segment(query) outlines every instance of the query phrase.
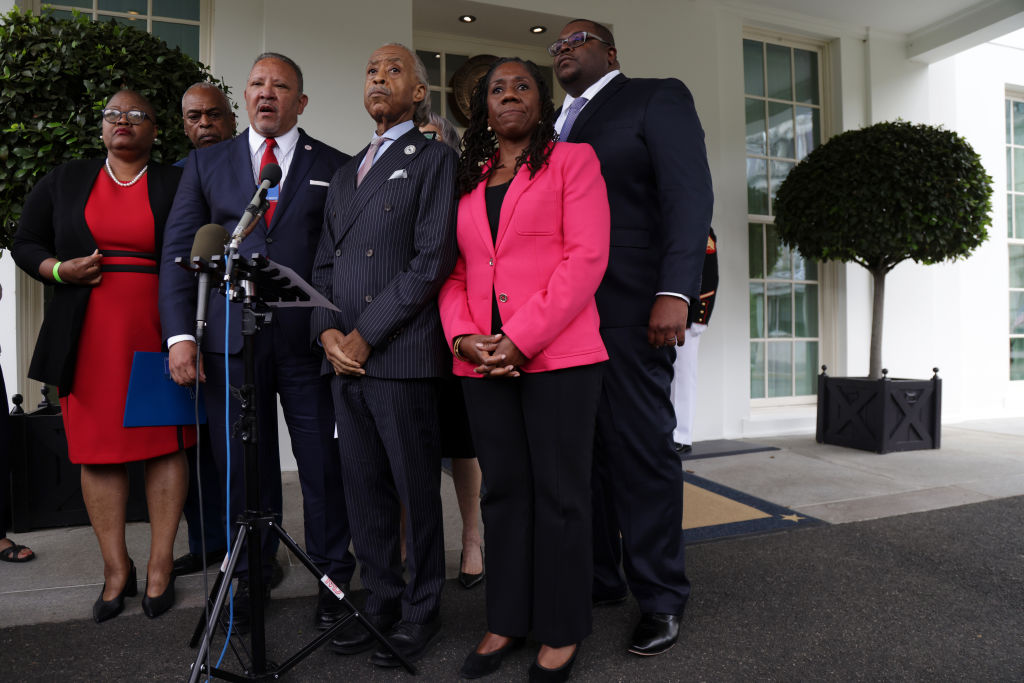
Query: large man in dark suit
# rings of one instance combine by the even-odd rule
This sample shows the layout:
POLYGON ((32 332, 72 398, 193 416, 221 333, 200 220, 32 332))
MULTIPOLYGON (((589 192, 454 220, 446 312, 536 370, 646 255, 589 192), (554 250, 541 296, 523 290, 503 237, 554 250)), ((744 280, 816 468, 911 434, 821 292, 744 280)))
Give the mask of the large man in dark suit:
POLYGON ((596 296, 601 320, 601 333, 610 356, 598 414, 594 458, 594 599, 597 604, 621 601, 632 590, 643 614, 628 649, 638 655, 657 655, 674 645, 690 587, 685 572, 682 533, 682 469, 672 441, 674 417, 670 396, 674 347, 683 343, 689 302, 698 300, 707 237, 711 222, 713 199, 702 129, 689 90, 677 79, 629 79, 620 73, 613 36, 603 25, 580 19, 567 24, 551 48, 555 75, 568 94, 555 127, 563 141, 590 143, 598 154, 607 186, 611 213, 611 248, 608 269, 596 296))
MULTIPOLYGON (((341 310, 315 309, 311 333, 326 354, 322 370, 333 377, 332 383, 347 504, 355 550, 369 594, 364 611, 410 661, 421 657, 439 630, 439 609, 444 570, 440 488, 440 440, 437 405, 437 379, 451 372, 451 355, 443 337, 436 300, 438 291, 455 264, 455 152, 443 143, 426 139, 415 127, 427 123, 429 112, 427 73, 421 62, 405 47, 391 43, 373 52, 367 65, 363 104, 377 125, 371 143, 333 176, 327 198, 324 229, 316 256, 312 283, 341 310), (407 511, 408 583, 403 580, 399 548, 400 501, 407 511)), ((341 655, 368 650, 375 642, 360 628, 350 629, 331 643, 341 655)), ((381 667, 399 666, 398 660, 382 648, 370 660, 381 667)))
MULTIPOLYGON (((160 308, 164 334, 168 341, 172 376, 182 385, 194 382, 196 346, 193 336, 196 305, 196 279, 172 263, 176 256, 188 257, 197 228, 210 222, 233 228, 256 189, 261 164, 272 158, 284 172, 279 186, 271 193, 271 210, 241 243, 240 254, 260 253, 309 279, 320 233, 329 178, 349 157, 314 139, 297 127, 297 120, 307 104, 300 68, 284 55, 265 53, 255 60, 244 93, 251 127, 233 140, 191 152, 168 223, 160 282, 160 308)), ((303 497, 306 551, 337 585, 347 584, 354 569, 354 559, 348 551, 349 534, 342 494, 340 469, 333 444, 333 418, 328 381, 320 376, 320 358, 308 347, 310 309, 292 308, 274 311, 273 319, 255 337, 261 508, 280 516, 282 507, 277 425, 277 396, 281 400, 298 468, 303 497)), ((223 482, 226 474, 225 441, 225 364, 233 387, 244 382, 239 304, 225 308, 224 297, 212 292, 209 304, 208 327, 203 343, 208 418, 223 482), (231 326, 225 336, 226 312, 231 326)), ((231 481, 228 519, 234 520, 244 505, 241 441, 234 437, 231 442, 231 481)), ((341 604, 322 585, 315 618, 318 626, 325 628, 341 617, 341 604)), ((247 565, 241 566, 238 594, 248 593, 247 565)), ((236 618, 245 623, 247 599, 236 600, 236 618)), ((238 400, 230 399, 231 427, 240 411, 238 400)), ((276 545, 267 544, 263 565, 268 567, 276 545)))

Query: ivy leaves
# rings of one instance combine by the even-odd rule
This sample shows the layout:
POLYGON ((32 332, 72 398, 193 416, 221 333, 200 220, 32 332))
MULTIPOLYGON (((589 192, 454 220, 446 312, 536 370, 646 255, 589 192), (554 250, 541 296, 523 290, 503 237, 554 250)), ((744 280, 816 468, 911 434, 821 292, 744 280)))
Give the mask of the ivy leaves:
POLYGON ((226 90, 224 83, 210 76, 208 68, 159 39, 128 25, 114 22, 94 22, 80 15, 70 20, 58 20, 47 14, 36 16, 14 9, 0 20, 0 249, 8 248, 25 199, 32 186, 49 171, 67 160, 102 156, 100 113, 106 101, 121 88, 136 90, 149 99, 156 111, 160 134, 152 150, 153 161, 171 163, 186 155, 191 145, 183 132, 180 116, 180 98, 188 87, 198 81, 213 81, 226 90))

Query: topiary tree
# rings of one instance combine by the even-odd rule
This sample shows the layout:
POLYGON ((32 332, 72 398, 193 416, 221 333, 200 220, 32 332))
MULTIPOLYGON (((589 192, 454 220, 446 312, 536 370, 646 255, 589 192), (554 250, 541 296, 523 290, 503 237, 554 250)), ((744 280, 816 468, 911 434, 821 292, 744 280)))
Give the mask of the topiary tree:
POLYGON ((898 122, 885 122, 835 136, 796 165, 779 188, 775 202, 775 224, 783 241, 810 259, 859 263, 871 273, 874 284, 869 377, 881 378, 881 354, 885 275, 907 258, 926 265, 966 257, 989 237, 985 226, 991 225, 991 180, 972 147, 958 134, 933 126, 898 122))
POLYGON ((81 15, 66 20, 20 12, 16 7, 0 22, 0 250, 9 248, 26 196, 36 182, 57 165, 75 158, 94 158, 101 155, 100 112, 109 97, 122 88, 134 89, 148 98, 155 107, 160 134, 151 152, 154 161, 173 162, 186 155, 191 145, 181 129, 180 100, 186 88, 197 81, 211 81, 228 91, 224 83, 212 77, 207 67, 155 37, 130 26, 113 22, 94 22, 81 15))

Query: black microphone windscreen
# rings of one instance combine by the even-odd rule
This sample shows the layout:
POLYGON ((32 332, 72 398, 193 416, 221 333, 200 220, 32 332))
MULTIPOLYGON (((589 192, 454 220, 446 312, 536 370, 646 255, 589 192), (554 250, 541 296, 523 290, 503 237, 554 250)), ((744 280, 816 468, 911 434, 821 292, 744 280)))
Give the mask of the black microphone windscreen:
POLYGON ((269 187, 274 187, 281 181, 282 175, 282 171, 279 165, 275 163, 268 163, 262 167, 259 180, 261 185, 265 181, 269 181, 269 187))
POLYGON ((214 256, 223 254, 224 247, 230 239, 230 235, 224 227, 218 224, 206 224, 197 231, 192 248, 191 257, 200 257, 209 260, 214 256))

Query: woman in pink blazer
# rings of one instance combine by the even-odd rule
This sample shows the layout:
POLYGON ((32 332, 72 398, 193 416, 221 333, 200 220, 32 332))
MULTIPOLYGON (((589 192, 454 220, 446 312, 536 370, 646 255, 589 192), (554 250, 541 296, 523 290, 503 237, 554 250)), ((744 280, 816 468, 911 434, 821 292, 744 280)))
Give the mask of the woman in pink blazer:
POLYGON ((599 320, 594 295, 605 271, 609 250, 609 207, 598 160, 590 146, 551 142, 555 116, 549 93, 535 65, 516 59, 502 59, 477 83, 458 173, 460 200, 458 215, 459 261, 439 294, 442 322, 454 354, 454 372, 463 378, 467 409, 486 490, 482 506, 487 550, 487 632, 461 668, 463 678, 476 678, 496 671, 505 652, 521 645, 529 632, 542 646, 530 670, 531 680, 568 680, 581 641, 591 631, 591 454, 596 410, 606 352, 599 333, 599 320))

